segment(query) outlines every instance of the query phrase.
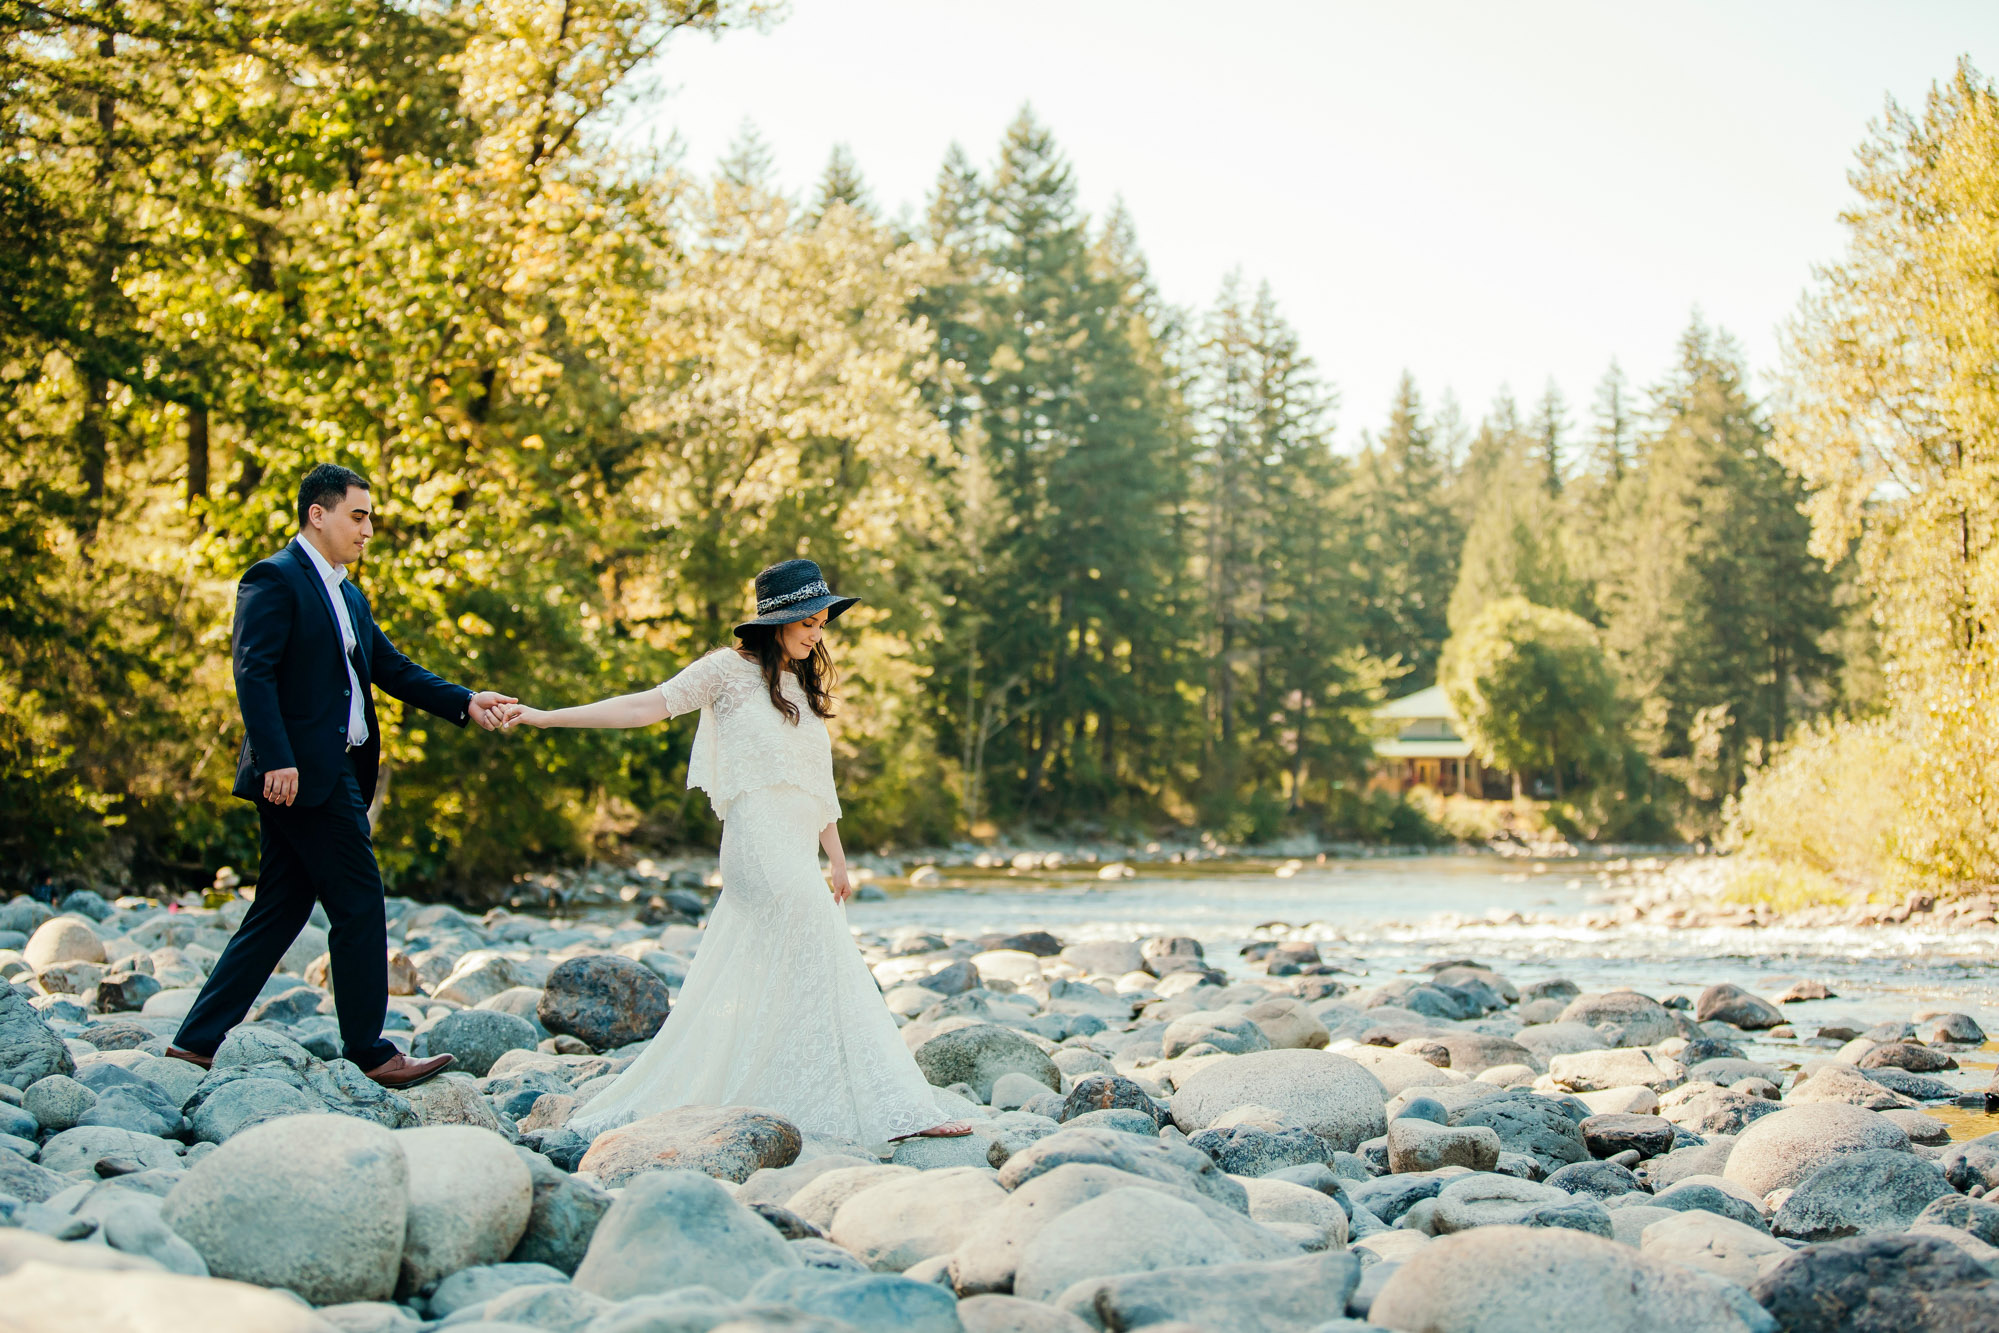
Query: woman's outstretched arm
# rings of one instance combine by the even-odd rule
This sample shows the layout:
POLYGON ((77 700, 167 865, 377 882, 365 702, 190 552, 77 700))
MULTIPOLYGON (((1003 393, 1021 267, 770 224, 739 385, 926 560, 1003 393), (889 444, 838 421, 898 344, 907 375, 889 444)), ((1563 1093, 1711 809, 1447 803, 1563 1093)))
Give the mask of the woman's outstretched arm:
POLYGON ((664 720, 669 714, 667 702, 657 688, 583 705, 544 711, 523 705, 514 705, 504 725, 509 729, 521 725, 543 728, 630 728, 650 725, 664 720))

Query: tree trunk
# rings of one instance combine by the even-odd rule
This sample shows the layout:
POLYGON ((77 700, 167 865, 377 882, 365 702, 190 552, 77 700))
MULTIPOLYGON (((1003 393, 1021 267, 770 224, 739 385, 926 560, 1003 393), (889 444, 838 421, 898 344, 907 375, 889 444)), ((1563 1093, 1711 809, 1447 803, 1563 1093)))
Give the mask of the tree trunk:
POLYGON ((199 510, 199 502, 207 500, 209 488, 210 442, 209 435, 210 425, 209 410, 205 404, 190 408, 187 423, 187 497, 190 509, 198 526, 204 525, 205 520, 199 510))

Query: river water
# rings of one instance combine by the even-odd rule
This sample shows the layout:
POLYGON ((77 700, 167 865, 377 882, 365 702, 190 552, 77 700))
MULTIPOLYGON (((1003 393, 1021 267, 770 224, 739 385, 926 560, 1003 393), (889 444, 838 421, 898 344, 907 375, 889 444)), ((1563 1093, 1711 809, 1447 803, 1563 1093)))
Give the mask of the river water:
MULTIPOLYGON (((1646 922, 1591 928, 1581 918, 1606 911, 1669 865, 1665 861, 1448 855, 1282 863, 1250 860, 1134 866, 1135 878, 1101 882, 1094 866, 1052 872, 948 869, 941 884, 917 888, 887 887, 887 901, 850 903, 849 923, 861 931, 916 926, 968 935, 1045 928, 1066 941, 1171 934, 1199 939, 1211 963, 1243 976, 1237 950, 1255 939, 1308 939, 1364 988, 1442 958, 1476 958, 1520 983, 1565 976, 1587 991, 1627 986, 1657 997, 1696 996, 1705 985, 1729 981, 1770 998, 1801 978, 1825 981, 1838 998, 1784 1006, 1803 1040, 1826 1020, 1909 1021, 1928 1009, 1965 1012, 1999 1035, 1999 931, 1908 927, 1764 928, 1734 927, 1672 928, 1646 922)), ((1990 1082, 1999 1048, 1958 1054, 1965 1069, 1945 1076, 1969 1093, 1990 1082)), ((1787 1064, 1827 1052, 1803 1042, 1753 1040, 1750 1056, 1787 1064)), ((1956 1133, 1999 1131, 1999 1118, 1960 1113, 1951 1118, 1956 1133)))

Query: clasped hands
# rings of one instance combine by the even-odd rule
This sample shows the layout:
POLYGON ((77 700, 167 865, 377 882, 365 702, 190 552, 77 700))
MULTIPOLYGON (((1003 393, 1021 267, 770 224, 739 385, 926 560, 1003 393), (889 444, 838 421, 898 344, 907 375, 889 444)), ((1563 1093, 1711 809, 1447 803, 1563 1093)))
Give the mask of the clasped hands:
MULTIPOLYGON (((467 717, 487 731, 498 730, 509 721, 509 710, 519 710, 518 699, 491 691, 482 691, 472 695, 467 704, 467 717)), ((290 806, 296 801, 299 787, 299 769, 295 766, 266 771, 263 775, 262 796, 273 805, 290 806)))

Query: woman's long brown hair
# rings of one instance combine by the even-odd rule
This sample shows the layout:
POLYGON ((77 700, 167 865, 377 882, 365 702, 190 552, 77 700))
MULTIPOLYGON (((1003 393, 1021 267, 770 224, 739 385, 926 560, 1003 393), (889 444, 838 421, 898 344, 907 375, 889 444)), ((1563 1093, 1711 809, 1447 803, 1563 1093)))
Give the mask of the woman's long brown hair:
POLYGON ((802 687, 812 712, 823 719, 833 716, 833 690, 837 682, 837 673, 823 640, 806 659, 788 663, 778 638, 777 626, 749 626, 739 637, 743 646, 757 656, 773 706, 794 726, 799 720, 797 706, 782 692, 781 683, 788 665, 802 687))

